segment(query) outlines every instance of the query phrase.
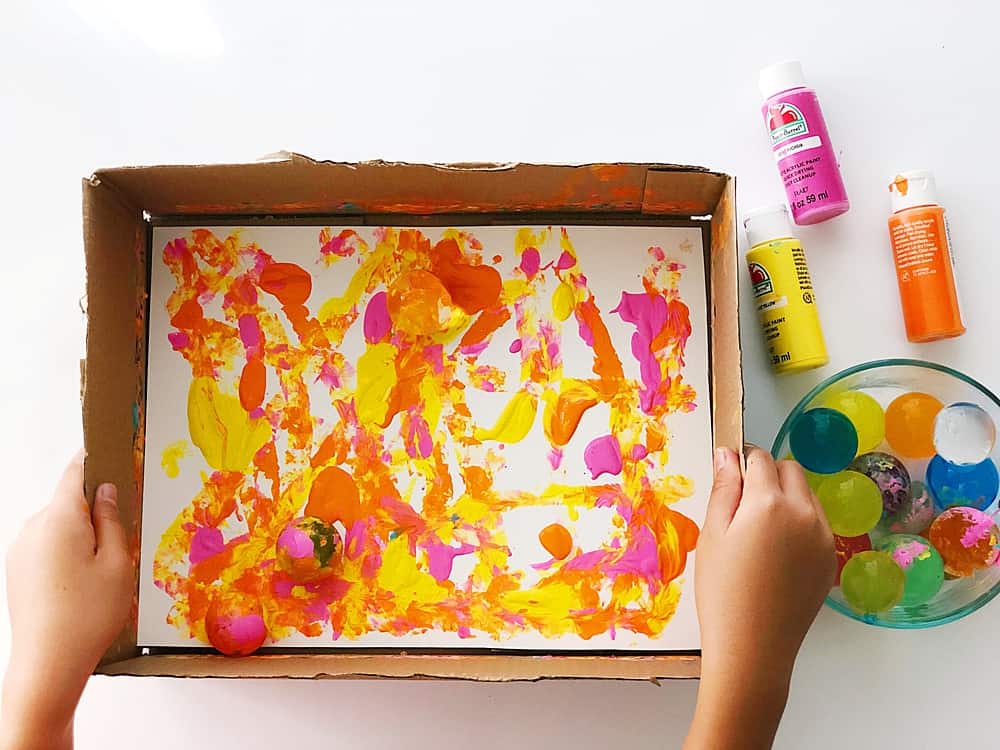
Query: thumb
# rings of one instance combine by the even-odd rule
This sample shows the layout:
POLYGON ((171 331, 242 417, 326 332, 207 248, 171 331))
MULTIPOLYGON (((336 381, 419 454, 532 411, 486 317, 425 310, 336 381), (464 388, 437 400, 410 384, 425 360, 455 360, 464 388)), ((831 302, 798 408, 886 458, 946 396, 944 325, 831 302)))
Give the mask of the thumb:
POLYGON ((92 514, 98 555, 103 556, 113 555, 123 557, 127 555, 126 535, 122 526, 117 501, 117 490, 114 484, 106 483, 98 487, 92 514))
POLYGON ((743 479, 738 457, 733 449, 721 447, 716 449, 714 461, 714 481, 706 513, 706 526, 722 530, 727 529, 735 514, 741 500, 743 487, 743 479))

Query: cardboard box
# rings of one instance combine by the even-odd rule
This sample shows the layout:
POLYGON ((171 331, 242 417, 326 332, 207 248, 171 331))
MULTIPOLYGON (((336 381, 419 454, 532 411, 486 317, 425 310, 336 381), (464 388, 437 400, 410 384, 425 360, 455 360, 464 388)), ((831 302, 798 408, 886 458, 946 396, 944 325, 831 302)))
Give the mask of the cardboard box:
MULTIPOLYGON (((281 154, 266 162, 224 165, 131 167, 99 170, 83 182, 83 223, 87 278, 88 329, 83 388, 86 494, 91 499, 98 482, 111 481, 118 484, 123 522, 136 551, 142 502, 148 260, 152 223, 237 223, 306 220, 310 223, 406 225, 516 223, 675 224, 704 228, 709 289, 711 408, 715 444, 742 447, 742 392, 738 315, 738 271, 733 178, 699 168, 652 164, 594 164, 570 166, 518 164, 425 165, 377 162, 354 164, 319 162, 296 154, 281 154)), ((144 653, 136 646, 135 609, 131 621, 102 660, 98 674, 241 677, 423 677, 486 680, 530 680, 553 677, 639 679, 698 677, 700 658, 697 654, 616 655, 561 655, 436 652, 269 654, 235 659, 207 653, 144 653)))

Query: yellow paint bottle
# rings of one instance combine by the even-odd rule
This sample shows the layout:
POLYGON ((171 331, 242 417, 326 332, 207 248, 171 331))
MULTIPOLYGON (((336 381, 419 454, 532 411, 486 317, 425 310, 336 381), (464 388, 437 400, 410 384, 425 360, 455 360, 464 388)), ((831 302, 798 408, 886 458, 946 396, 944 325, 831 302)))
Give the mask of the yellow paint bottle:
POLYGON ((747 256, 753 295, 769 358, 775 372, 781 374, 804 371, 825 365, 829 362, 819 318, 815 296, 802 244, 794 236, 786 207, 780 205, 757 209, 746 215, 744 222, 751 248, 747 256))

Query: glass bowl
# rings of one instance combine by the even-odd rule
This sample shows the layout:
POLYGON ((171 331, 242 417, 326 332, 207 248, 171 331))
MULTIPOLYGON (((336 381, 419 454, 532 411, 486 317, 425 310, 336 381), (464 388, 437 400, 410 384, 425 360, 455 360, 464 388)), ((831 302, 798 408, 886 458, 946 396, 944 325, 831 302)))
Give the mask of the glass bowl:
MULTIPOLYGON (((910 391, 920 391, 934 395, 945 405, 960 402, 974 403, 987 412, 995 425, 1000 426, 1000 399, 985 386, 963 373, 939 364, 910 359, 888 359, 861 364, 838 373, 820 384, 807 394, 789 414, 778 433, 772 449, 775 459, 786 458, 790 455, 789 437, 793 423, 804 411, 820 405, 833 394, 846 390, 862 391, 873 397, 884 409, 897 397, 910 391)), ((853 619, 873 625, 891 628, 911 629, 932 627, 954 621, 982 607, 1000 593, 1000 565, 993 564, 967 577, 946 579, 940 591, 926 603, 913 606, 898 605, 878 614, 860 614, 849 605, 837 586, 825 600, 828 606, 853 619)), ((917 460, 903 459, 914 481, 924 482, 928 459, 917 460)), ((984 512, 993 517, 998 511, 997 499, 993 500, 984 512)), ((989 458, 1000 465, 1000 453, 995 445, 989 458)), ((874 544, 885 530, 877 528, 870 533, 874 544)), ((895 454, 885 441, 875 450, 895 454)))

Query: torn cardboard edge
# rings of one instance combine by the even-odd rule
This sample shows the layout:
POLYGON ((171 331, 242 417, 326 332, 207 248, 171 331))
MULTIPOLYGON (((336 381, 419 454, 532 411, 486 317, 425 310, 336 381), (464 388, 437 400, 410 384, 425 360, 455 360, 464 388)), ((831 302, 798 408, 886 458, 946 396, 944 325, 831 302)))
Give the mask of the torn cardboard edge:
MULTIPOLYGON (((297 154, 283 154, 265 162, 221 165, 130 167, 100 170, 83 182, 83 224, 87 279, 87 356, 82 377, 86 495, 91 499, 98 483, 110 481, 119 485, 121 516, 134 550, 138 550, 142 490, 149 230, 153 222, 172 221, 303 219, 365 223, 377 217, 379 223, 439 223, 453 215, 470 223, 486 212, 507 223, 528 221, 530 214, 546 215, 554 221, 590 220, 613 223, 709 220, 709 263, 710 377, 714 444, 740 449, 743 441, 734 183, 732 177, 695 167, 649 164, 538 165, 534 164, 435 165, 377 162, 353 164, 315 161, 297 154)), ((103 658, 97 673, 176 676, 316 677, 424 677, 483 680, 534 679, 553 677, 644 679, 698 676, 700 657, 687 654, 645 656, 479 655, 442 653, 429 655, 334 653, 302 655, 258 655, 236 659, 211 655, 143 654, 136 644, 136 606, 129 623, 103 658)))

